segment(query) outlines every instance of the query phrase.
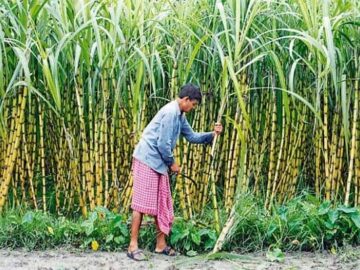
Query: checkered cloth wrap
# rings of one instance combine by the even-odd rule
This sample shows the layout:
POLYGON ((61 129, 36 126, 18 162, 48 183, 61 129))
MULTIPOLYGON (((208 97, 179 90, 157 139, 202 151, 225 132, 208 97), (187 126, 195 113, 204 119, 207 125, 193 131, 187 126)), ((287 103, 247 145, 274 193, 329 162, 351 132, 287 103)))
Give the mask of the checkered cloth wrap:
POLYGON ((133 192, 131 208, 136 211, 146 214, 157 216, 157 220, 159 228, 164 234, 168 235, 170 231, 174 218, 173 206, 172 202, 169 179, 169 176, 158 173, 146 165, 134 158, 132 166, 133 180, 133 192))

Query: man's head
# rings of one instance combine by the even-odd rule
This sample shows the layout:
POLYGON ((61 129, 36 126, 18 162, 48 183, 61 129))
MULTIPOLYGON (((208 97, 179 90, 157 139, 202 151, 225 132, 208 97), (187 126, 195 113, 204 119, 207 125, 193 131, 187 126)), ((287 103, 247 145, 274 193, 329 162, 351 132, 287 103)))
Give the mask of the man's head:
POLYGON ((188 112, 194 109, 199 104, 201 104, 202 95, 199 87, 196 86, 190 83, 187 84, 181 87, 179 95, 179 102, 180 110, 183 112, 188 112))

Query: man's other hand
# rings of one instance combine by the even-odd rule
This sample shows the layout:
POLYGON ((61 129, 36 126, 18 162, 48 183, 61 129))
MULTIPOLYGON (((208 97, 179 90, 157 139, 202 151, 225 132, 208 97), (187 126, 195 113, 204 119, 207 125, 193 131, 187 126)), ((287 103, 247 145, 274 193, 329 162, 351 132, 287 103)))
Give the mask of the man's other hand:
POLYGON ((178 174, 179 173, 181 169, 179 165, 175 163, 173 163, 170 167, 171 172, 178 174))
POLYGON ((222 124, 217 122, 216 124, 215 122, 214 131, 215 135, 220 135, 222 133, 223 129, 223 128, 222 124))

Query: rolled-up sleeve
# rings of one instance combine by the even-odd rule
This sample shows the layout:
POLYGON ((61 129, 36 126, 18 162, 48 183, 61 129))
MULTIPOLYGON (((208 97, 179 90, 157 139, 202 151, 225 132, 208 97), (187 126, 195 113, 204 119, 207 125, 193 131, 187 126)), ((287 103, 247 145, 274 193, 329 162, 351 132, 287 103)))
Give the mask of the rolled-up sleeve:
POLYGON ((181 133, 190 143, 199 144, 211 144, 213 139, 213 132, 205 132, 197 133, 199 132, 194 132, 187 120, 188 119, 184 119, 182 122, 181 133))
POLYGON ((170 113, 164 115, 160 122, 159 129, 159 136, 157 142, 157 147, 162 158, 164 162, 167 166, 171 166, 174 162, 174 157, 172 151, 172 137, 174 125, 174 115, 170 113))

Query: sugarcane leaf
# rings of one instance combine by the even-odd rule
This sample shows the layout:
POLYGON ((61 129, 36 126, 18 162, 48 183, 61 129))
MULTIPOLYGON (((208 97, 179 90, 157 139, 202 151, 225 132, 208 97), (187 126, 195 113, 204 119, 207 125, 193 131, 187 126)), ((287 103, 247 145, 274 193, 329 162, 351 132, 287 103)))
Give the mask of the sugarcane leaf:
POLYGON ((33 20, 35 20, 36 19, 38 15, 41 10, 49 0, 42 0, 41 4, 40 5, 39 0, 34 0, 31 2, 30 9, 30 14, 33 20))
POLYGON ((190 57, 186 66, 185 72, 184 75, 185 78, 188 78, 190 71, 190 70, 195 59, 197 55, 200 50, 201 47, 204 43, 209 37, 209 35, 204 35, 201 39, 194 47, 193 51, 191 52, 190 57))

